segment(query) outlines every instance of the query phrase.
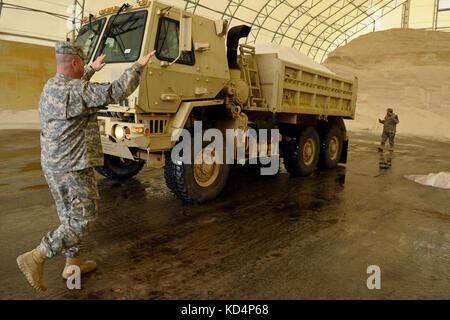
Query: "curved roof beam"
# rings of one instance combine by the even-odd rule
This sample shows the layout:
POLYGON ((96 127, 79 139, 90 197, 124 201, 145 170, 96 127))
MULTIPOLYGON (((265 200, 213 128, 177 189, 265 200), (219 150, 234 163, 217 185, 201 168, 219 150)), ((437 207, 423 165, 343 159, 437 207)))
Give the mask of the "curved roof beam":
MULTIPOLYGON (((351 19, 347 21, 348 16, 343 16, 344 23, 340 27, 342 30, 342 32, 337 32, 337 35, 332 41, 329 40, 336 32, 328 31, 327 29, 322 33, 328 32, 327 36, 322 36, 316 39, 313 44, 308 44, 297 41, 293 47, 299 50, 303 47, 309 47, 308 55, 317 61, 318 61, 318 55, 322 52, 321 60, 330 50, 338 39, 340 38, 344 39, 340 42, 342 43, 356 34, 377 20, 372 17, 369 19, 374 20, 368 23, 362 24, 362 27, 357 27, 367 18, 361 19, 360 13, 355 15, 351 15, 351 19), (344 27, 356 20, 359 21, 348 28, 344 30, 344 27), (327 49, 323 49, 323 45, 327 42, 329 44, 327 49), (357 31, 347 34, 350 31, 356 26, 357 31), (318 40, 322 40, 320 44, 316 45, 315 44, 318 40)), ((389 5, 393 0, 382 0, 377 3, 377 5, 384 1, 389 1, 382 6, 378 9, 380 10, 389 5)), ((383 13, 379 18, 383 16, 388 13, 383 13)), ((351 6, 354 6, 353 2, 351 6)), ((338 46, 334 46, 335 49, 338 46)), ((364 3, 359 6, 361 7, 364 3)), ((354 10, 350 11, 353 12, 354 10)))
POLYGON ((293 41, 292 47, 298 50, 306 47, 309 56, 313 57, 316 61, 323 60, 330 51, 336 48, 374 22, 400 6, 408 0, 365 0, 361 1, 347 0, 337 0, 328 5, 316 15, 311 15, 311 10, 320 9, 319 5, 323 5, 324 0, 297 0, 302 3, 294 6, 290 0, 266 0, 259 10, 244 5, 245 0, 228 0, 225 10, 217 10, 203 4, 201 0, 185 0, 185 10, 194 12, 200 7, 221 15, 222 19, 227 17, 230 22, 235 19, 243 23, 251 25, 252 31, 246 41, 248 43, 253 43, 258 39, 260 32, 264 30, 273 35, 272 42, 281 43, 285 38, 293 41), (246 21, 244 17, 239 18, 237 14, 241 8, 256 13, 252 21, 246 21), (287 6, 286 10, 293 9, 282 19, 277 19, 274 15, 276 9, 282 5, 287 6), (367 12, 368 8, 379 5, 387 1, 376 12, 382 11, 378 18, 367 12), (306 23, 299 24, 299 18, 305 16, 309 18, 306 23), (287 31, 298 30, 297 36, 289 36, 287 31), (273 21, 277 30, 269 29, 268 23, 273 21), (302 42, 307 37, 312 38, 312 43, 302 42), (350 6, 353 10, 347 11, 350 6), (316 34, 317 29, 321 32, 316 34), (322 31, 321 27, 325 27, 322 31))
POLYGON ((192 13, 196 13, 195 12, 200 1, 201 0, 185 0, 186 2, 184 11, 191 11, 192 13))
MULTIPOLYGON (((311 18, 308 22, 313 22, 317 24, 317 22, 315 22, 316 16, 313 16, 308 12, 324 1, 318 0, 308 0, 297 6, 291 8, 294 8, 284 19, 275 32, 272 41, 280 44, 284 38, 291 38, 286 35, 287 31, 293 28, 297 29, 301 31, 305 29, 308 25, 308 23, 304 25, 302 29, 296 27, 295 25, 299 18, 305 15, 311 18)), ((334 26, 327 23, 323 23, 332 29, 336 29, 334 26)), ((315 35, 311 33, 307 33, 308 36, 310 34, 315 35)), ((335 2, 342 1, 343 0, 339 0, 335 2)))
MULTIPOLYGON (((382 11, 380 16, 377 20, 391 12, 401 6, 401 5, 408 0, 393 0, 379 9, 382 11)), ((349 38, 344 38, 338 43, 335 42, 339 40, 339 38, 342 34, 335 37, 332 42, 327 48, 323 50, 324 54, 321 59, 321 63, 324 59, 325 55, 329 53, 332 46, 336 48, 342 45, 349 38)), ((353 36, 358 33, 372 23, 365 24, 361 24, 361 21, 354 24, 345 30, 345 32, 350 31, 353 36), (354 31, 350 29, 355 28, 354 31)), ((317 62, 317 51, 314 58, 317 62)))
MULTIPOLYGON (((256 31, 253 29, 246 41, 248 43, 255 43, 261 29, 273 34, 273 39, 280 38, 285 38, 291 40, 295 43, 298 39, 291 36, 287 36, 282 28, 283 26, 288 28, 300 31, 300 28, 293 23, 287 25, 286 20, 290 21, 290 16, 297 12, 297 20, 302 14, 306 15, 312 19, 315 17, 308 13, 308 10, 318 5, 319 5, 322 0, 303 0, 301 4, 294 6, 287 0, 268 0, 264 6, 258 11, 243 4, 245 0, 229 0, 228 4, 224 11, 215 10, 202 4, 201 5, 201 0, 185 0, 186 2, 185 9, 194 12, 199 6, 208 10, 222 15, 222 19, 226 17, 229 18, 230 25, 233 18, 247 24, 250 22, 236 17, 237 10, 242 7, 249 11, 253 11, 256 15, 254 21, 258 21, 262 15, 263 17, 263 23, 257 25, 253 22, 252 23, 252 28, 256 25, 256 31), (292 9, 289 15, 281 21, 275 18, 271 15, 277 7, 282 4, 284 4, 292 9), (264 24, 270 16, 273 21, 280 23, 276 31, 266 28, 264 24), (304 4, 309 2, 310 8, 306 9, 302 7, 304 4), (265 8, 270 7, 270 13, 265 8), (270 3, 275 2, 274 5, 270 3)), ((330 25, 327 25, 331 28, 334 28, 330 25)), ((319 50, 321 48, 314 48, 319 50)), ((275 42, 277 41, 273 40, 271 41, 275 42)), ((312 34, 314 36, 318 36, 313 34, 312 34)))
MULTIPOLYGON (((274 6, 273 4, 272 6, 272 0, 267 0, 266 2, 259 11, 252 22, 251 26, 252 30, 247 39, 246 43, 250 44, 255 43, 256 39, 257 39, 262 26, 266 23, 267 20, 278 7, 279 4, 287 3, 289 6, 289 3, 285 0, 278 0, 278 6, 276 1, 274 6), (269 11, 267 8, 270 8, 270 13, 269 11), (256 29, 252 27, 256 26, 256 29), (261 20, 262 18, 262 22, 260 22, 261 20)), ((305 3, 308 0, 304 0, 305 3)))
MULTIPOLYGON (((380 8, 381 12, 380 16, 377 20, 384 16, 388 14, 402 5, 402 4, 408 0, 392 0, 387 4, 380 8)), ((339 35, 333 39, 333 43, 326 48, 324 53, 321 58, 322 62, 326 56, 330 51, 335 49, 340 46, 345 42, 347 42, 348 36, 343 38, 339 35), (340 40, 341 42, 335 43, 340 40)), ((361 21, 355 24, 346 29, 352 33, 352 37, 360 32, 370 25, 372 23, 361 23, 361 21)), ((317 51, 314 59, 317 59, 317 51)))
POLYGON ((222 19, 226 16, 232 17, 230 21, 230 25, 233 18, 234 18, 236 14, 238 9, 242 6, 243 6, 243 2, 246 0, 228 0, 228 3, 223 13, 222 18, 222 19))
MULTIPOLYGON (((254 19, 258 19, 258 15, 259 17, 265 8, 263 7, 258 11, 248 6, 244 5, 244 0, 228 0, 229 2, 222 16, 222 20, 226 16, 230 17, 230 24, 233 19, 237 19, 241 21, 244 20, 236 18, 237 9, 242 8, 251 11, 256 14, 254 19), (231 10, 232 6, 236 9, 231 10)), ((271 13, 281 5, 283 4, 291 8, 294 8, 288 0, 270 0, 264 5, 272 8, 271 13), (270 3, 275 2, 273 5, 270 3)), ((269 29, 262 24, 260 24, 257 28, 256 32, 259 36, 260 29, 265 30, 275 35, 277 31, 269 29)), ((264 20, 264 24, 269 17, 274 21, 282 25, 282 21, 277 19, 271 15, 266 15, 264 20)), ((258 37, 253 37, 255 38, 249 41, 255 42, 258 37)), ((293 25, 292 28, 299 30, 299 28, 293 25)), ((313 1, 311 0, 303 0, 302 4, 308 1, 313 1)), ((288 37, 291 41, 295 39, 292 37, 288 37)), ((248 21, 244 21, 244 22, 248 24, 248 21)), ((251 26, 254 27, 253 23, 251 26)))
MULTIPOLYGON (((366 7, 371 8, 369 7, 377 6, 381 3, 387 0, 378 0, 375 4, 375 0, 365 1, 358 6, 353 3, 353 1, 347 1, 348 5, 343 6, 340 10, 335 12, 336 13, 332 15, 328 18, 330 18, 338 13, 342 13, 343 10, 351 6, 355 8, 350 11, 351 12, 343 13, 345 14, 333 23, 340 24, 341 28, 346 25, 345 18, 354 11, 363 13, 366 17, 371 19, 374 21, 376 20, 368 14, 361 7, 366 7), (343 20, 345 21, 341 24, 338 22, 343 20)), ((321 39, 327 37, 335 33, 330 31, 326 27, 315 39, 312 44, 307 54, 310 55, 312 47, 321 39)), ((360 15, 356 14, 356 18, 360 15)), ((304 46, 302 44, 300 47, 304 46)))
MULTIPOLYGON (((249 21, 244 20, 235 16, 234 16, 228 12, 225 12, 213 9, 202 4, 201 1, 198 1, 197 6, 196 4, 195 9, 199 8, 203 8, 215 13, 222 15, 223 18, 228 17, 230 24, 233 19, 234 19, 246 24, 249 24, 249 21)), ((270 33, 274 33, 274 31, 262 25, 263 26, 259 26, 260 29, 266 31, 270 33)), ((247 10, 252 11, 256 13, 259 12, 254 9, 241 5, 240 7, 244 8, 247 10)), ((286 36, 286 38, 291 40, 294 41, 295 39, 294 37, 286 36)), ((281 21, 276 19, 272 16, 270 18, 277 22, 281 21)), ((282 2, 284 0, 275 0, 278 4, 282 2)), ((294 27, 294 29, 299 30, 298 28, 294 27)), ((237 0, 233 0, 231 1, 235 1, 237 0)), ((288 3, 287 0, 286 3, 288 3)))
POLYGON ((283 25, 287 25, 286 22, 289 16, 295 12, 299 12, 299 8, 309 0, 304 0, 302 3, 296 6, 292 6, 288 1, 287 4, 292 10, 280 23, 275 31, 272 31, 274 35, 273 34, 272 43, 277 35, 282 36, 282 33, 280 33, 280 29, 281 29, 283 25))
MULTIPOLYGON (((304 0, 300 5, 294 6, 287 1, 285 2, 288 7, 292 9, 288 15, 281 21, 271 17, 270 18, 280 23, 275 31, 271 30, 271 33, 273 33, 272 42, 280 44, 284 38, 290 39, 295 41, 293 37, 286 34, 287 30, 293 29, 300 31, 301 29, 294 23, 303 15, 305 15, 312 18, 313 17, 308 11, 318 5, 322 0, 304 0), (304 7, 306 6, 310 6, 306 9, 304 7)), ((332 28, 331 24, 328 26, 332 28)), ((341 1, 343 0, 336 0, 341 1)), ((280 2, 280 0, 277 1, 280 2)))
MULTIPOLYGON (((311 23, 315 24, 314 28, 315 28, 322 23, 326 25, 330 28, 337 30, 334 26, 325 22, 326 18, 321 21, 317 21, 322 13, 327 11, 331 7, 332 7, 343 0, 336 0, 331 6, 327 6, 324 10, 317 15, 313 16, 307 11, 314 9, 317 5, 322 4, 319 0, 318 2, 311 1, 309 9, 308 7, 304 14, 311 18, 307 22, 303 24, 303 26, 297 36, 296 39, 298 39, 300 34, 304 34, 306 33, 306 37, 310 35, 315 35, 309 29, 311 23), (306 32, 305 31, 306 28, 306 32)), ((292 29, 292 26, 296 24, 298 20, 303 15, 297 14, 293 21, 289 21, 289 22, 285 31, 279 40, 279 43, 281 43, 284 37, 284 34, 290 29, 292 29)), ((290 20, 291 16, 293 13, 292 11, 284 20, 290 20)), ((301 9, 305 10, 303 7, 301 9)), ((293 44, 297 41, 295 40, 293 44)), ((273 41, 276 38, 274 37, 273 41)))

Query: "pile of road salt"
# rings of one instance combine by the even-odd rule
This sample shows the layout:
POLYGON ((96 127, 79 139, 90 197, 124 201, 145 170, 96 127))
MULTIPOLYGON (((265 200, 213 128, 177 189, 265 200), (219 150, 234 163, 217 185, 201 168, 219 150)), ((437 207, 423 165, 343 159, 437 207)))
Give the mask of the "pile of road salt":
POLYGON ((450 189, 450 172, 442 172, 435 174, 436 173, 431 173, 427 175, 406 175, 405 178, 406 178, 420 184, 433 187, 446 189, 450 189))
POLYGON ((382 127, 378 122, 378 118, 383 118, 388 107, 392 107, 400 120, 397 130, 398 135, 406 134, 444 141, 450 141, 450 64, 450 33, 437 31, 406 29, 392 29, 367 34, 355 39, 331 53, 323 65, 339 75, 349 77, 357 76, 359 81, 358 100, 355 120, 346 121, 347 128, 352 131, 362 131, 381 134, 382 127))

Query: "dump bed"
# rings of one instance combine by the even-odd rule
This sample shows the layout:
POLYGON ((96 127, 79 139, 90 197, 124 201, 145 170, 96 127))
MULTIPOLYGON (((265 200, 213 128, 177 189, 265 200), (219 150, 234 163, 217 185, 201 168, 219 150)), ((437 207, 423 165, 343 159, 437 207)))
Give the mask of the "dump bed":
POLYGON ((255 54, 258 67, 260 83, 262 91, 262 96, 265 100, 269 109, 273 112, 284 113, 307 114, 325 116, 338 116, 354 120, 357 95, 357 79, 351 80, 340 77, 330 72, 324 72, 323 69, 315 69, 310 66, 304 66, 280 59, 277 53, 272 53, 268 54, 255 54))

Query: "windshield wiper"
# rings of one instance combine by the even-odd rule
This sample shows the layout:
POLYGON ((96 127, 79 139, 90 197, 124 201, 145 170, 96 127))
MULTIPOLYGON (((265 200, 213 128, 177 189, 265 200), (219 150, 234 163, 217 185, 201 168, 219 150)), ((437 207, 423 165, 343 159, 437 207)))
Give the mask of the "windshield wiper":
POLYGON ((93 14, 89 14, 89 28, 92 32, 96 33, 95 32, 92 28, 92 22, 93 14))
POLYGON ((127 3, 123 4, 117 13, 112 19, 111 17, 111 22, 109 25, 108 29, 106 30, 101 42, 100 46, 98 50, 98 55, 102 54, 103 51, 105 47, 107 38, 108 38, 114 25, 115 20, 117 17, 122 11, 131 6, 127 3))

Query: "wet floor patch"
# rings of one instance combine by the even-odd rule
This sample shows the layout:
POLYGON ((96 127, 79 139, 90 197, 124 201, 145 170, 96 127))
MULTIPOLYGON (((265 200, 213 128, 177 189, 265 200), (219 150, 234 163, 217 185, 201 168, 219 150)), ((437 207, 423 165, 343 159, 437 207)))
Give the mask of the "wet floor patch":
POLYGON ((39 162, 31 162, 33 163, 29 163, 24 166, 20 168, 20 172, 28 172, 33 171, 42 170, 41 165, 39 162))
POLYGON ((12 143, 16 140, 15 139, 11 139, 9 145, 3 145, 1 149, 0 150, 5 151, 27 150, 39 149, 41 145, 37 144, 14 144, 12 143))
POLYGON ((21 188, 20 191, 26 191, 41 190, 46 189, 49 187, 46 185, 37 185, 35 186, 30 186, 21 188))
POLYGON ((40 151, 37 147, 36 149, 21 149, 17 150, 5 151, 0 152, 0 163, 4 163, 8 162, 12 159, 26 159, 35 158, 39 155, 40 151))

